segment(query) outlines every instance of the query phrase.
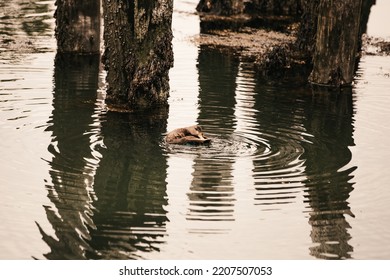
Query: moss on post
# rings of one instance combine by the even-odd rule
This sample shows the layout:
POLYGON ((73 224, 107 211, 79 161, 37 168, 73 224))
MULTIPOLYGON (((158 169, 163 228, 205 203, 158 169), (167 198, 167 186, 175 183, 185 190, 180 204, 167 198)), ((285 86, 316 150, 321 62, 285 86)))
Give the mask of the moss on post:
POLYGON ((168 71, 173 66, 172 33, 171 26, 172 22, 173 0, 117 1, 104 0, 103 3, 105 27, 104 31, 105 51, 103 59, 107 73, 106 79, 108 84, 106 102, 109 107, 114 110, 127 111, 142 110, 166 105, 169 93, 169 82, 168 71))

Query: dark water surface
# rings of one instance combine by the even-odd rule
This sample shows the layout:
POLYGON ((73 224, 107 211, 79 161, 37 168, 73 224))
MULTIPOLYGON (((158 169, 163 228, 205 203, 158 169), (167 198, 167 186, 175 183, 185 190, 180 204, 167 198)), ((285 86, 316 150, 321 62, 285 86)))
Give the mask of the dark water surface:
POLYGON ((390 125, 390 57, 364 56, 360 62, 353 88, 336 94, 315 90, 299 84, 297 79, 267 78, 255 72, 252 64, 234 55, 196 45, 189 39, 199 33, 198 17, 192 13, 197 1, 175 1, 174 26, 175 67, 170 72, 171 88, 169 112, 159 112, 152 116, 111 113, 104 109, 104 73, 97 57, 56 56, 53 19, 54 1, 2 1, 0 15, 0 129, 2 140, 0 146, 0 259, 281 259, 390 259, 390 199, 388 170, 390 125), (168 146, 161 140, 168 130, 199 123, 213 140, 211 147, 168 146))

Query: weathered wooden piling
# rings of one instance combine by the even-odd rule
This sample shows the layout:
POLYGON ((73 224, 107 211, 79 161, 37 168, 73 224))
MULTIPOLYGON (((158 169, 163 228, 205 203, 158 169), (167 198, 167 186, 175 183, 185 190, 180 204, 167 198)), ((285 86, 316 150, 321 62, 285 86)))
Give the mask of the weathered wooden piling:
POLYGON ((355 61, 357 54, 359 39, 359 32, 361 15, 362 0, 349 0, 341 1, 321 0, 318 9, 318 15, 316 39, 315 48, 313 56, 313 70, 308 80, 313 84, 332 86, 339 86, 350 85, 353 80, 355 68, 355 61))
POLYGON ((103 0, 105 52, 103 58, 107 72, 106 80, 108 84, 106 100, 106 104, 113 110, 128 111, 141 110, 166 105, 169 93, 169 70, 173 65, 172 36, 171 26, 172 22, 173 0, 115 1, 103 0))
POLYGON ((55 35, 57 40, 57 53, 96 54, 100 52, 100 27, 101 23, 100 18, 100 0, 85 0, 81 1, 67 0, 57 0, 56 2, 57 8, 55 13, 56 25, 55 35))

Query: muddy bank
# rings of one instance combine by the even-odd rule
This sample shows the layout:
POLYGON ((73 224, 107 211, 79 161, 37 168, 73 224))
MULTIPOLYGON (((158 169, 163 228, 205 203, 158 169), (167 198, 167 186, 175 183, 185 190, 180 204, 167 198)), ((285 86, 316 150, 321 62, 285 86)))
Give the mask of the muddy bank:
POLYGON ((206 45, 210 47, 228 48, 237 54, 250 58, 255 59, 262 57, 276 47, 285 46, 293 43, 296 37, 294 35, 263 29, 257 29, 246 27, 238 31, 226 30, 218 30, 212 31, 206 34, 202 33, 193 39, 201 45, 206 45))
MULTIPOLYGON (((192 39, 199 45, 219 49, 226 52, 231 52, 239 56, 244 60, 254 62, 258 70, 264 73, 275 75, 286 74, 285 70, 291 70, 307 73, 304 75, 309 75, 312 65, 311 59, 300 49, 299 42, 299 27, 300 23, 294 18, 286 16, 273 16, 263 17, 244 14, 231 16, 219 16, 200 13, 201 27, 201 33, 192 39)), ((374 38, 363 34, 360 55, 390 55, 390 41, 382 38, 374 38)))
POLYGON ((268 74, 280 74, 285 70, 293 68, 305 66, 305 61, 301 56, 296 46, 297 36, 299 24, 292 17, 282 16, 270 16, 266 17, 260 16, 252 16, 244 14, 227 17, 228 16, 220 16, 200 14, 201 24, 201 33, 192 39, 199 45, 214 48, 240 56, 242 60, 254 62, 257 69, 268 74))
POLYGON ((365 33, 362 37, 362 55, 390 55, 390 40, 388 37, 387 39, 369 36, 368 37, 365 33))

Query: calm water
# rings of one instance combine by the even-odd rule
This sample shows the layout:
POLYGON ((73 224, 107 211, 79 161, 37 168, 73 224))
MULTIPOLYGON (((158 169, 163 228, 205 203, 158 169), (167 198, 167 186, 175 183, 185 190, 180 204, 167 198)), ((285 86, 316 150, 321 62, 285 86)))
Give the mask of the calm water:
POLYGON ((267 78, 255 72, 252 65, 239 57, 195 45, 189 38, 199 33, 198 17, 192 13, 197 1, 175 1, 174 38, 175 65, 171 72, 170 112, 147 116, 106 112, 104 105, 104 75, 98 57, 56 57, 53 19, 54 1, 0 1, 0 24, 0 171, 0 259, 121 259, 125 258, 152 259, 390 259, 390 175, 388 171, 390 124, 390 57, 366 56, 361 59, 353 88, 338 94, 319 92, 298 84, 295 77, 289 80, 267 78), (177 127, 195 124, 203 125, 204 132, 215 140, 210 147, 166 146, 162 140, 164 133, 177 127))

